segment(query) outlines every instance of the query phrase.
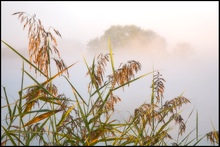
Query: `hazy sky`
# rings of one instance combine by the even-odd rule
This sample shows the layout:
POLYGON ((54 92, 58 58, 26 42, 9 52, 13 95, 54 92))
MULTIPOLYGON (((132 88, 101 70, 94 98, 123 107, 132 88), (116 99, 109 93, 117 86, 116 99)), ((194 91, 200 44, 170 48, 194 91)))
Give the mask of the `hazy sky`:
MULTIPOLYGON (((23 24, 20 23, 16 16, 10 14, 22 11, 31 15, 36 14, 45 27, 54 26, 61 34, 63 39, 58 39, 58 47, 68 65, 79 60, 82 61, 81 52, 86 52, 86 45, 89 40, 102 35, 111 25, 135 25, 140 27, 145 30, 149 29, 154 31, 165 39, 167 43, 167 50, 171 52, 175 45, 180 42, 188 42, 193 48, 195 53, 192 57, 181 59, 179 57, 167 59, 146 60, 147 55, 141 52, 133 56, 127 53, 122 56, 115 54, 115 60, 127 62, 126 61, 132 58, 137 59, 143 64, 143 73, 152 71, 152 62, 157 69, 163 69, 162 73, 167 81, 165 87, 165 95, 170 99, 181 94, 185 90, 185 94, 192 102, 190 110, 195 106, 199 111, 201 133, 205 133, 210 130, 212 130, 210 121, 211 119, 218 130, 219 107, 218 104, 218 68, 218 51, 219 29, 218 2, 15 2, 1 2, 1 39, 25 53, 28 41, 27 36, 27 30, 23 30, 23 24)), ((1 44, 2 63, 2 80, 1 85, 7 87, 12 97, 16 99, 16 94, 19 89, 21 62, 17 62, 19 58, 12 53, 4 51, 5 46, 1 44), (10 87, 13 82, 14 87, 10 87)), ((127 93, 121 93, 126 97, 130 97, 129 100, 122 100, 122 104, 119 104, 120 108, 128 108, 132 111, 134 107, 139 105, 149 98, 150 90, 149 86, 151 81, 151 77, 138 83, 134 83, 134 90, 127 93), (143 86, 148 90, 142 90, 143 86), (141 98, 131 98, 134 97, 143 97, 141 98)), ((83 84, 79 79, 85 77, 85 69, 81 68, 84 62, 81 62, 72 69, 72 73, 76 74, 77 78, 73 76, 72 80, 79 84, 79 90, 83 91, 83 84)), ((63 88, 60 81, 59 87, 63 88)))
POLYGON ((118 24, 122 25, 129 24, 133 24, 141 27, 144 29, 151 29, 167 39, 168 42, 190 41, 193 40, 197 43, 206 41, 214 44, 215 39, 217 39, 217 32, 216 32, 218 20, 217 10, 217 2, 2 2, 2 34, 5 40, 12 37, 9 32, 22 31, 21 26, 15 16, 11 16, 12 13, 22 11, 29 13, 31 15, 36 14, 38 18, 40 18, 45 27, 52 26, 58 29, 64 38, 71 39, 75 39, 85 43, 89 40, 97 36, 100 36, 109 26, 118 24), (197 38, 199 34, 201 38, 197 38), (4 29, 9 27, 11 29, 4 29))

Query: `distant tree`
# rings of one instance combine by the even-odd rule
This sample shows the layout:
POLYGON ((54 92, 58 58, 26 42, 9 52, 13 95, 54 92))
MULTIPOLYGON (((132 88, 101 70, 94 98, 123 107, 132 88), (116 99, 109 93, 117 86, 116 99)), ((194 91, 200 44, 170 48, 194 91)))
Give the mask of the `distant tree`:
POLYGON ((189 43, 185 42, 179 42, 181 43, 177 43, 173 50, 173 55, 175 55, 177 57, 186 58, 191 56, 195 54, 195 50, 194 49, 189 43))
POLYGON ((88 42, 87 47, 89 51, 97 51, 104 50, 108 48, 108 39, 110 39, 113 50, 128 47, 145 47, 147 51, 148 46, 149 47, 152 47, 152 43, 153 44, 157 46, 157 48, 164 48, 166 45, 166 40, 151 30, 144 30, 134 25, 127 25, 123 26, 119 25, 114 25, 107 29, 101 37, 93 39, 88 42))

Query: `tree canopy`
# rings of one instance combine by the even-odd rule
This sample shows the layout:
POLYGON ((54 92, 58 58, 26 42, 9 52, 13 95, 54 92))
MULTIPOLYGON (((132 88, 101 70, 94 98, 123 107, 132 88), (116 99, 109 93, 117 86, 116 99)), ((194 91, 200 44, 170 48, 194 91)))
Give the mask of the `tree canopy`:
POLYGON ((143 48, 143 47, 147 50, 154 45, 153 49, 160 50, 164 50, 165 46, 166 48, 166 43, 165 39, 158 35, 158 34, 151 30, 144 30, 137 26, 133 25, 127 25, 123 26, 119 25, 114 25, 107 29, 101 37, 96 37, 95 39, 91 39, 88 43, 86 48, 90 51, 102 51, 108 49, 108 39, 110 39, 113 50, 124 48, 128 48, 132 47, 139 48, 143 48), (156 44, 156 49, 155 47, 156 44))

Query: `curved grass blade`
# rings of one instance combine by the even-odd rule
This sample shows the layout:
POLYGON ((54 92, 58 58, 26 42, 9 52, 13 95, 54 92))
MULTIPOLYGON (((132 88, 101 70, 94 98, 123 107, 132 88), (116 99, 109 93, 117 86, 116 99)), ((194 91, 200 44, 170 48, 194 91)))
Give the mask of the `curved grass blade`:
MULTIPOLYGON (((37 85, 41 86, 39 85, 45 85, 54 79, 58 76, 60 75, 65 71, 71 67, 75 64, 78 62, 76 62, 74 63, 62 70, 52 77, 46 80, 45 82, 41 83, 36 82, 35 78, 32 77, 29 73, 24 70, 25 73, 30 77, 31 77, 31 79, 35 81, 37 84, 37 85)), ((29 86, 23 89, 23 90, 36 86, 36 83, 35 85, 29 86)), ((48 94, 50 94, 49 92, 48 94)))
POLYGON ((20 113, 14 116, 15 117, 24 115, 28 114, 37 113, 48 112, 52 111, 48 109, 39 109, 41 110, 37 110, 29 111, 24 113, 20 113))
POLYGON ((47 77, 45 74, 34 65, 23 56, 12 47, 8 44, 2 40, 1 41, 12 50, 24 60, 29 64, 32 66, 43 75, 46 77, 47 77))
POLYGON ((62 123, 72 110, 75 106, 74 105, 67 110, 67 111, 62 117, 60 121, 57 125, 56 127, 59 127, 62 123))
POLYGON ((25 126, 27 126, 40 121, 41 120, 42 120, 51 116, 52 115, 54 115, 56 113, 62 111, 60 110, 53 110, 55 111, 51 111, 40 115, 34 118, 24 125, 25 126))

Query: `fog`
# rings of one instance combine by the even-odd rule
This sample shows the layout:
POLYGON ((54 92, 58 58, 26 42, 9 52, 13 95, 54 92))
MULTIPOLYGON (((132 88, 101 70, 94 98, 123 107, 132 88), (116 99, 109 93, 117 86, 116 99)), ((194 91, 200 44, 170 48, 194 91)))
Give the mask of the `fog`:
MULTIPOLYGON (((44 26, 52 26, 61 32, 62 38, 57 38, 61 57, 67 65, 77 62, 69 71, 70 75, 70 80, 82 95, 87 96, 87 92, 88 76, 86 79, 86 66, 83 60, 83 55, 91 66, 94 56, 100 53, 108 53, 108 50, 102 50, 95 52, 88 51, 86 46, 89 40, 99 37, 112 25, 135 25, 145 30, 150 29, 165 39, 166 43, 162 52, 158 48, 159 42, 155 41, 147 47, 134 42, 123 48, 119 49, 113 49, 115 63, 116 69, 122 62, 125 63, 129 60, 135 60, 141 62, 142 69, 135 77, 158 69, 166 81, 165 85, 164 102, 182 94, 192 102, 184 106, 183 117, 186 119, 193 108, 199 112, 199 134, 203 135, 212 130, 212 122, 218 131, 219 110, 218 89, 219 84, 218 71, 219 67, 218 62, 219 57, 218 54, 219 25, 218 14, 218 2, 1 2, 2 6, 1 21, 1 39, 8 43, 26 57, 28 57, 27 50, 28 41, 27 36, 27 30, 22 30, 23 26, 16 17, 10 14, 20 11, 28 12, 31 15, 35 14, 42 22, 44 26), (180 43, 185 43, 189 45, 188 50, 174 52, 180 43)), ((116 114, 124 117, 132 112, 144 102, 150 102, 151 86, 152 74, 133 83, 122 91, 117 91, 118 96, 123 100, 116 105, 116 114)), ((1 43, 1 85, 6 87, 9 97, 12 102, 18 98, 17 92, 20 90, 22 61, 14 53, 1 43)), ((62 77, 55 81, 60 93, 65 93, 70 99, 74 97, 66 81, 62 77)), ((187 126, 187 133, 196 127, 195 118, 196 114, 194 113, 187 126)), ((25 85, 34 84, 26 78, 25 85)), ((30 71, 27 65, 25 70, 30 71)), ((2 92, 1 97, 5 96, 2 92)), ((206 142, 201 143, 206 144, 206 142)))

